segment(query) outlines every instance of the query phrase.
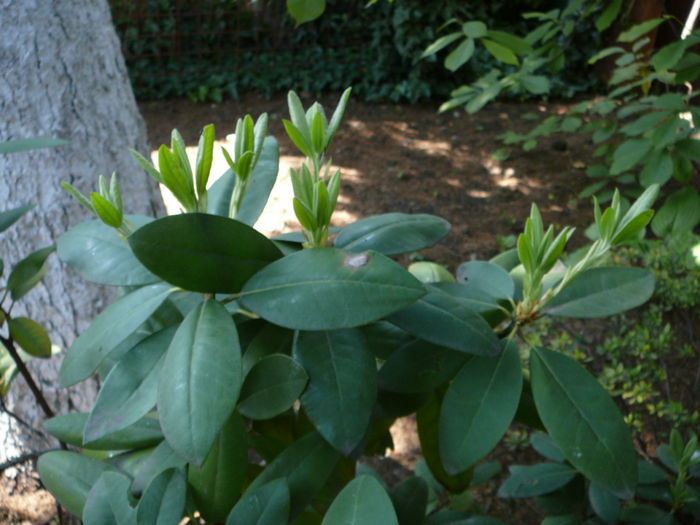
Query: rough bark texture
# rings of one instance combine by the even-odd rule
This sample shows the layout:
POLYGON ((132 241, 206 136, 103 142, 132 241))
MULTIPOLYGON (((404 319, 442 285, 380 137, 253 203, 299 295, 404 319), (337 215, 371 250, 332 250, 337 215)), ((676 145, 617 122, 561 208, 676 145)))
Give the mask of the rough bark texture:
MULTIPOLYGON (((156 187, 130 157, 128 147, 147 152, 145 125, 137 109, 106 0, 0 0, 0 72, 0 142, 12 139, 43 136, 59 137, 72 141, 68 146, 0 156, 0 210, 34 202, 37 208, 1 236, 1 255, 7 268, 34 250, 50 245, 67 229, 85 219, 87 213, 58 186, 61 181, 68 181, 85 193, 96 188, 98 174, 117 173, 124 188, 126 212, 153 214, 160 205, 156 187)), ((107 302, 106 290, 86 283, 52 256, 49 272, 42 282, 14 307, 12 315, 27 315, 43 324, 49 330, 53 343, 65 349, 107 302)), ((96 386, 94 382, 69 391, 55 389, 60 357, 41 362, 33 361, 30 367, 49 402, 59 412, 87 409, 94 397, 96 386)), ((0 461, 14 457, 24 450, 46 447, 47 442, 28 431, 15 418, 0 413, 0 461)), ((32 425, 38 425, 42 416, 24 381, 17 377, 10 394, 4 401, 7 408, 32 425)))

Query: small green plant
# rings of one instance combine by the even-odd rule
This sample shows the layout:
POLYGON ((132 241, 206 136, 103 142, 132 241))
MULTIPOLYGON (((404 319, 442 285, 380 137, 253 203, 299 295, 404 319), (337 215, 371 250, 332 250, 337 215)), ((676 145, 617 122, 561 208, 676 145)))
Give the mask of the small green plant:
MULTIPOLYGON (((269 239, 253 229, 277 175, 277 141, 256 137, 249 118, 240 123, 230 170, 207 190, 208 159, 213 139, 205 130, 195 170, 190 167, 175 133, 172 149, 161 146, 159 168, 141 162, 151 176, 175 190, 185 213, 160 219, 123 215, 136 229, 127 234, 95 205, 98 220, 80 224, 58 239, 58 256, 91 281, 120 287, 124 293, 95 319, 68 350, 59 375, 64 388, 99 373, 103 385, 91 412, 58 416, 45 423, 47 431, 79 449, 44 453, 38 466, 42 481, 64 506, 87 523, 178 523, 183 516, 215 523, 394 525, 406 523, 444 523, 456 514, 429 496, 438 494, 463 509, 470 498, 464 491, 494 470, 478 464, 501 440, 514 419, 547 429, 565 458, 588 479, 621 498, 632 498, 639 478, 631 436, 617 408, 603 387, 569 356, 541 347, 519 349, 514 337, 524 325, 541 316, 604 317, 642 304, 653 294, 654 277, 643 269, 599 266, 612 246, 643 233, 657 187, 651 187, 624 213, 617 197, 607 210, 595 209, 599 238, 576 263, 561 264, 571 228, 554 235, 534 206, 516 248, 493 262, 471 261, 461 265, 455 277, 435 263, 418 263, 407 271, 389 256, 416 252, 436 243, 449 232, 449 224, 433 215, 392 213, 365 218, 332 233, 328 229, 342 175, 328 170, 328 148, 343 116, 347 91, 329 121, 318 103, 304 111, 296 94, 289 94, 290 120, 284 124, 293 142, 307 157, 303 168, 293 173, 296 212, 304 230, 269 239), (416 413, 425 467, 390 491, 355 464, 358 456, 383 452, 391 438, 388 430, 396 417, 416 413), (249 182, 233 219, 229 214, 236 186, 249 182), (243 169, 257 154, 253 171, 243 169)), ((120 194, 103 182, 103 198, 120 194)))

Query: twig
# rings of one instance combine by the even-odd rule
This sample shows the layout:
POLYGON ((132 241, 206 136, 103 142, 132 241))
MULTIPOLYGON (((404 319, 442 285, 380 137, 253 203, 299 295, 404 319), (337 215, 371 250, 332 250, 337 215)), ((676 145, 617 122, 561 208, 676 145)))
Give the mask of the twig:
POLYGON ((26 462, 30 460, 34 459, 47 452, 59 449, 46 449, 48 450, 37 451, 33 451, 22 455, 16 458, 12 459, 0 464, 0 473, 7 469, 26 462))
POLYGON ((29 423, 15 413, 8 409, 2 397, 0 397, 0 410, 16 421, 19 424, 24 427, 31 432, 45 439, 46 435, 41 431, 34 427, 29 423))

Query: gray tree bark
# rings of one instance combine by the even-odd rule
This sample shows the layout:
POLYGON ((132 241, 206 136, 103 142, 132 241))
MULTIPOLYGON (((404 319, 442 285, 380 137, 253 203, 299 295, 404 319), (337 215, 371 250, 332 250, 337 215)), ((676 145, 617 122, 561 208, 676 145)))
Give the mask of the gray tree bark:
MULTIPOLYGON (((0 0, 0 116, 0 142, 13 139, 46 136, 60 137, 71 141, 68 146, 0 156, 0 211, 33 202, 37 208, 0 237, 1 255, 6 269, 34 250, 50 245, 65 231, 87 217, 87 212, 59 187, 60 181, 68 181, 86 194, 95 189, 98 174, 108 175, 116 171, 123 187, 126 212, 154 214, 161 206, 156 186, 138 166, 126 149, 133 148, 147 154, 145 126, 137 108, 106 0, 0 0)), ((52 256, 49 271, 42 283, 21 300, 12 311, 13 315, 26 315, 47 327, 53 343, 65 350, 109 300, 104 289, 87 284, 52 256)), ((88 382, 71 390, 58 390, 56 379, 61 357, 48 360, 33 360, 30 368, 51 405, 60 413, 69 410, 86 410, 94 399, 97 384, 88 382)), ((0 462, 13 458, 22 452, 47 446, 46 438, 39 438, 16 419, 3 412, 0 416, 0 462)), ((18 377, 4 403, 9 410, 31 425, 40 427, 43 416, 23 379, 18 377)))

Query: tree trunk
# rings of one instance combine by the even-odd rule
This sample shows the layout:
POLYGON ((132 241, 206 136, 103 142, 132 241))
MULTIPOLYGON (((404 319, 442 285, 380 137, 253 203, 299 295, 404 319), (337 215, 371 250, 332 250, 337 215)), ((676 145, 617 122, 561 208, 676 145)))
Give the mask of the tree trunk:
MULTIPOLYGON (((156 186, 138 166, 126 149, 133 148, 147 154, 145 127, 135 102, 106 0, 0 0, 0 26, 3 34, 0 40, 0 141, 41 136, 59 137, 71 141, 67 146, 0 156, 0 211, 28 203, 37 204, 36 208, 2 236, 2 256, 6 269, 34 250, 50 245, 69 228, 86 218, 87 212, 59 187, 60 181, 68 181, 84 193, 95 190, 98 174, 108 175, 116 170, 123 188, 126 212, 153 214, 161 206, 156 186)), ((87 284, 78 275, 62 266, 56 257, 51 256, 49 271, 44 280, 12 309, 13 316, 26 315, 42 324, 49 332, 53 343, 65 349, 107 302, 106 290, 87 284)), ((97 384, 88 382, 69 391, 56 389, 60 358, 33 360, 29 367, 55 411, 86 410, 94 399, 97 384)), ((46 448, 50 443, 30 432, 16 418, 4 413, 0 415, 0 461, 12 458, 24 451, 46 448)), ((8 410, 39 429, 42 414, 24 380, 18 376, 4 402, 8 410)))

